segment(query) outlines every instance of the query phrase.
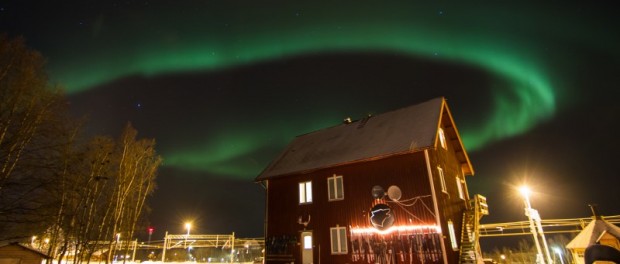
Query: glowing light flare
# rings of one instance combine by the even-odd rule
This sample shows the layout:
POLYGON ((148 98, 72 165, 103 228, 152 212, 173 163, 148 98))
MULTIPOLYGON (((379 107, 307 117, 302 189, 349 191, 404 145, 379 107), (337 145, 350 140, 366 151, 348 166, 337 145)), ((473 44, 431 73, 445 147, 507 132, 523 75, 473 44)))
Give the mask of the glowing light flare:
POLYGON ((383 235, 390 234, 396 232, 410 232, 414 231, 421 232, 436 233, 441 234, 442 232, 441 227, 436 225, 402 225, 398 226, 393 226, 385 230, 379 230, 375 228, 351 228, 351 234, 378 234, 383 235))
POLYGON ((525 186, 521 186, 519 189, 519 191, 524 198, 529 199, 529 198, 531 194, 531 189, 529 187, 525 186))
POLYGON ((185 227, 187 231, 188 236, 190 234, 190 230, 192 226, 193 225, 189 222, 187 222, 185 223, 185 227))

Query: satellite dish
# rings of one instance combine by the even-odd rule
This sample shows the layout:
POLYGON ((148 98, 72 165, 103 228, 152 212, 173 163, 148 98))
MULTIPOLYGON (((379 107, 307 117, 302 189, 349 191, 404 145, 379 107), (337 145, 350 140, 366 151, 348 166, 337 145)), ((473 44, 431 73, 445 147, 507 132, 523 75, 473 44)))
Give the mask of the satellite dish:
POLYGON ((395 185, 393 185, 388 188, 387 194, 390 199, 394 201, 398 201, 401 198, 402 194, 401 189, 397 186, 395 185))
POLYGON ((380 185, 376 185, 372 187, 372 196, 376 199, 380 199, 384 197, 385 196, 385 192, 383 188, 384 187, 378 186, 380 185))

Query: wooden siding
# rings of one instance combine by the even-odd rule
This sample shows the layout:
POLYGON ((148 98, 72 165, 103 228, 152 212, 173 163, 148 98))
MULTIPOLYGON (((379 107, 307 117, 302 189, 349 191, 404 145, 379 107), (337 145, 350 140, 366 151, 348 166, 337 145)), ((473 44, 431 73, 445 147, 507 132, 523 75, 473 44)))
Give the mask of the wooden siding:
MULTIPOLYGON (((465 199, 460 199, 456 179, 458 176, 463 182, 465 176, 457 156, 455 145, 456 141, 447 139, 447 148, 444 149, 440 144, 436 149, 431 149, 428 151, 435 188, 437 194, 437 198, 439 213, 441 224, 441 228, 444 232, 446 251, 449 253, 454 252, 451 246, 448 231, 447 221, 451 220, 454 225, 457 243, 460 247, 461 242, 460 239, 461 238, 463 214, 469 202, 469 198, 467 185, 463 183, 463 190, 465 199), (438 167, 442 168, 445 180, 447 192, 441 191, 441 183, 438 174, 438 167)), ((458 254, 448 254, 448 263, 458 263, 458 254)))
MULTIPOLYGON (((403 208, 386 200, 392 209, 395 220, 394 225, 435 225, 434 209, 424 151, 369 162, 353 164, 318 171, 311 173, 272 179, 268 182, 268 209, 267 216, 268 222, 266 232, 268 248, 270 244, 276 248, 268 249, 267 256, 268 262, 276 256, 280 259, 294 258, 296 263, 300 263, 300 233, 304 230, 304 226, 298 223, 300 217, 305 221, 310 220, 305 230, 313 230, 314 259, 320 258, 323 262, 336 263, 352 263, 351 228, 370 228, 369 211, 376 201, 371 194, 372 187, 376 185, 382 186, 386 191, 390 185, 399 186, 402 192, 402 200, 422 196, 414 206, 403 208), (331 255, 329 227, 343 226, 347 227, 348 255, 331 255), (335 175, 343 175, 344 189, 344 201, 328 201, 327 179, 335 175), (312 181, 313 189, 313 202, 309 204, 299 204, 298 184, 307 181, 312 181)), ((459 202, 444 196, 437 181, 434 186, 440 197, 440 216, 442 220, 443 239, 446 244, 448 255, 453 255, 449 259, 458 258, 458 254, 451 254, 450 243, 444 218, 454 221, 458 239, 460 237, 460 225, 465 202, 458 198, 458 192, 449 196, 460 200, 459 202)), ((432 154, 432 161, 440 160, 444 167, 448 189, 457 191, 453 172, 454 168, 461 168, 456 158, 449 158, 450 153, 443 154, 439 151, 432 154)), ((437 168, 436 163, 430 168, 437 168)), ((433 175, 436 181, 436 170, 433 175)))

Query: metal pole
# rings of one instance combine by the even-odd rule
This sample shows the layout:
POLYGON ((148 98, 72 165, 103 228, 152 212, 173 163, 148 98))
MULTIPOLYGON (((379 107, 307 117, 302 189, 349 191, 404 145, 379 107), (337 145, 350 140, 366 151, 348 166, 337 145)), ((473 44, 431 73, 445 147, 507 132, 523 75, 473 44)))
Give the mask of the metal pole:
POLYGON ((117 233, 116 236, 116 243, 114 244, 113 257, 113 262, 116 262, 117 260, 116 252, 117 250, 118 245, 120 241, 120 233, 117 233))
POLYGON ((166 231, 164 239, 163 247, 162 258, 162 262, 165 262, 165 257, 167 245, 168 239, 168 231, 166 231))
POLYGON ((190 249, 187 245, 187 241, 188 241, 190 234, 190 230, 191 226, 188 222, 188 224, 186 224, 187 232, 187 234, 185 238, 185 246, 187 250, 187 255, 188 261, 191 261, 191 256, 190 249))
POLYGON ((231 241, 232 239, 231 244, 231 258, 230 263, 233 263, 235 255, 234 256, 235 250, 234 251, 235 238, 235 234, 236 233, 232 232, 231 241))
POLYGON ((541 237, 543 242, 543 246, 546 256, 548 263, 552 263, 551 258, 545 236, 544 237, 544 232, 541 225, 541 218, 537 210, 532 210, 535 211, 535 218, 538 231, 541 237))
POLYGON ((545 264, 545 260, 543 255, 542 252, 538 238, 537 231, 534 221, 532 217, 532 213, 533 209, 531 207, 530 200, 529 202, 529 198, 526 194, 525 199, 525 213, 528 218, 528 219, 530 226, 530 230, 533 236, 537 251, 537 256, 536 260, 538 264, 539 263, 545 264))
POLYGON ((137 247, 137 239, 136 239, 133 244, 133 251, 132 258, 132 262, 135 263, 135 259, 137 247))

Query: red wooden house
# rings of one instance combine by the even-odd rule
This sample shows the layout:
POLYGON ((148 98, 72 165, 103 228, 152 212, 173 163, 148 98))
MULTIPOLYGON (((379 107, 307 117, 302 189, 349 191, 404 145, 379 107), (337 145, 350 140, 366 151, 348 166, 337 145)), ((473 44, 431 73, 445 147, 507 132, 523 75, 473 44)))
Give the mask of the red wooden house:
POLYGON ((486 213, 486 206, 481 196, 470 198, 464 176, 473 175, 474 171, 463 145, 445 99, 437 98, 427 102, 355 121, 346 121, 342 124, 296 137, 278 157, 255 179, 266 188, 266 213, 265 220, 266 248, 265 259, 267 263, 472 263, 479 259, 479 249, 475 233, 480 216, 486 213))

